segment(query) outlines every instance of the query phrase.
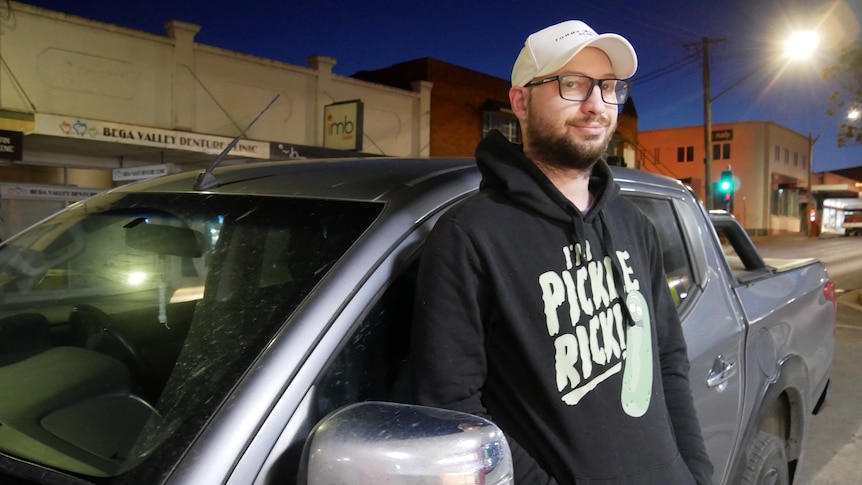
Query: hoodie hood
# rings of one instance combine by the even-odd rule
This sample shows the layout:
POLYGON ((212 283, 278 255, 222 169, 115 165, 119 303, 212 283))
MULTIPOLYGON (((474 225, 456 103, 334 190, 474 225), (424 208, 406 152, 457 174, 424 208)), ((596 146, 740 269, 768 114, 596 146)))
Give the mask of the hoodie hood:
POLYGON ((509 142, 498 130, 491 130, 478 146, 476 152, 477 165, 482 175, 481 189, 500 189, 506 196, 520 204, 550 219, 567 222, 577 219, 591 224, 599 215, 604 207, 619 194, 620 188, 614 180, 609 166, 602 160, 598 160, 593 167, 589 183, 590 191, 594 197, 594 203, 586 217, 556 188, 542 171, 524 155, 522 146, 509 142))

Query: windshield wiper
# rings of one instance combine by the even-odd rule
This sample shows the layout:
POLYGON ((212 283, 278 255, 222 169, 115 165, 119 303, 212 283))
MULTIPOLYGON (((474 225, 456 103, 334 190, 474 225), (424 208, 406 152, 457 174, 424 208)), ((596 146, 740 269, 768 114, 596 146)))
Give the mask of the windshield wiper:
POLYGON ((272 105, 279 97, 281 94, 277 94, 269 103, 250 123, 238 136, 234 138, 231 142, 218 156, 207 169, 199 174, 194 185, 194 190, 204 191, 219 186, 218 182, 212 172, 218 165, 236 145, 240 139, 244 137, 246 133, 256 122, 272 105))

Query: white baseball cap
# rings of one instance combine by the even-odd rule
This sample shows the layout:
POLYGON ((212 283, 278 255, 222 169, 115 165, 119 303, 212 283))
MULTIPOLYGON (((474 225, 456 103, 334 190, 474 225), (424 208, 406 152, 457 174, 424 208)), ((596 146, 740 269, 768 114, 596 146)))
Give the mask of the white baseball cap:
POLYGON ((584 22, 576 20, 569 20, 543 29, 530 35, 513 66, 512 79, 512 86, 522 86, 534 79, 553 73, 561 68, 586 47, 594 47, 602 50, 609 56, 615 77, 622 79, 630 78, 637 70, 637 56, 631 44, 620 35, 611 33, 598 34, 584 22))

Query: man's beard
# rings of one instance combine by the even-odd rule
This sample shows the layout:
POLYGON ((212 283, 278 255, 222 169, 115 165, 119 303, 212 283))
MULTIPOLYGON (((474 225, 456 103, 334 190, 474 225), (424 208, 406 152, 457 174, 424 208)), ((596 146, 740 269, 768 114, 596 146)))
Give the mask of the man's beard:
MULTIPOLYGON (((589 170, 606 151, 610 140, 611 129, 607 130, 601 137, 594 136, 584 140, 575 140, 565 134, 560 135, 550 126, 546 123, 533 123, 527 124, 525 137, 529 142, 529 149, 531 156, 541 163, 549 165, 553 167, 580 170, 589 170)), ((538 119, 533 115, 533 120, 538 119)))

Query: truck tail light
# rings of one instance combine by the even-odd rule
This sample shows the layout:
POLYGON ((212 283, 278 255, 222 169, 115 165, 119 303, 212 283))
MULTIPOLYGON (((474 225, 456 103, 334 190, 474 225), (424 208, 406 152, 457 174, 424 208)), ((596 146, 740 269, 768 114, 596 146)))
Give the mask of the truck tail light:
POLYGON ((832 301, 835 313, 835 321, 834 323, 837 328, 837 308, 838 308, 834 282, 829 279, 824 286, 823 291, 825 296, 827 300, 832 301))

